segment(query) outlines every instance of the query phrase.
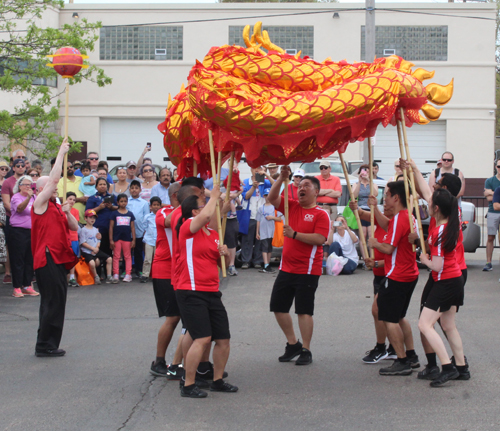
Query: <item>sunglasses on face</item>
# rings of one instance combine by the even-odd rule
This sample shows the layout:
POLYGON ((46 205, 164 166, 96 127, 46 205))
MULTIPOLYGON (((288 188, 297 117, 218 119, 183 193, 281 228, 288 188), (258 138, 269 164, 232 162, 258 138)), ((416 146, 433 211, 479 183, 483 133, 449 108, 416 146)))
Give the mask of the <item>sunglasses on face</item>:
POLYGON ((445 162, 452 162, 453 160, 454 159, 442 158, 442 161, 445 162))
POLYGON ((320 166, 320 170, 325 170, 330 169, 328 167, 324 166, 320 166))
POLYGON ((15 168, 23 168, 26 166, 24 165, 16 165, 15 168))
POLYGON ((395 165, 395 168, 400 168, 400 165, 395 165))
POLYGON ((143 173, 153 172, 153 170, 151 169, 147 169, 143 170, 143 173))
POLYGON ((22 159, 26 160, 26 156, 16 156, 15 159, 22 159))
POLYGON ((498 166, 495 167, 500 169, 500 165, 498 166))
POLYGON ((32 177, 37 177, 41 176, 37 173, 34 173, 29 175, 32 177))
POLYGON ((10 168, 3 167, 1 168, 0 169, 0 170, 4 171, 8 171, 9 169, 10 168))
POLYGON ((90 158, 87 160, 92 160, 95 161, 100 159, 97 158, 90 158))

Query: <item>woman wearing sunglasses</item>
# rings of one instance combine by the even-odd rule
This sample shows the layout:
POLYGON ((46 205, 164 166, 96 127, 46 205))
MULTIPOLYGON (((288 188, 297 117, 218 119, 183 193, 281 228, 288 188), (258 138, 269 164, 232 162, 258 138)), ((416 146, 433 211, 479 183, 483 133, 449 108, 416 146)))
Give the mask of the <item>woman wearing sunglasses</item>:
POLYGON ((441 158, 442 165, 430 173, 429 180, 429 185, 432 191, 434 188, 434 184, 439 181, 444 173, 449 173, 455 175, 459 177, 462 183, 461 190, 457 196, 459 207, 461 204, 461 198, 464 194, 465 190, 465 181, 463 173, 458 169, 453 167, 454 162, 454 158, 453 154, 449 152, 444 152, 441 158))
POLYGON ((8 164, 4 161, 1 161, 0 164, 0 191, 1 193, 1 188, 6 176, 10 169, 8 164))
POLYGON ((9 240, 8 244, 11 263, 13 291, 12 296, 19 298, 26 296, 37 296, 40 294, 35 291, 31 285, 34 273, 33 258, 31 247, 31 230, 32 226, 31 209, 36 198, 32 186, 33 181, 29 175, 23 175, 17 182, 14 188, 14 194, 11 200, 11 214, 10 221, 9 240))
POLYGON ((156 174, 153 165, 148 163, 143 165, 141 169, 141 176, 143 179, 141 186, 141 190, 140 197, 148 202, 150 201, 151 195, 151 190, 158 182, 156 179, 156 174))

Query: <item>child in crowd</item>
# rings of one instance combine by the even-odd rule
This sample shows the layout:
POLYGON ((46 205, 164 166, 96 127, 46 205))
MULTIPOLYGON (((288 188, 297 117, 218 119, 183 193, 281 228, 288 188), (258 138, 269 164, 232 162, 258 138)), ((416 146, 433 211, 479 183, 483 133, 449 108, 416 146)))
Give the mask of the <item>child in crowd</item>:
POLYGON ((227 194, 228 188, 230 193, 230 214, 228 214, 228 217, 232 217, 236 216, 236 210, 242 209, 241 204, 239 197, 242 191, 242 187, 237 164, 235 163, 233 168, 233 172, 230 186, 228 186, 228 182, 229 176, 222 182, 227 194))
POLYGON ((273 273, 276 271, 270 267, 270 261, 273 248, 272 243, 275 226, 275 221, 281 221, 283 214, 276 212, 274 206, 269 201, 268 196, 271 188, 266 188, 264 191, 265 204, 261 206, 257 209, 257 215, 256 219, 257 221, 256 232, 257 230, 256 238, 261 241, 261 249, 264 263, 264 267, 258 272, 267 273, 273 273))
POLYGON ((143 241, 145 245, 145 257, 143 267, 142 275, 140 279, 141 283, 146 283, 149 277, 156 248, 157 231, 156 224, 156 212, 162 208, 162 200, 156 196, 151 198, 150 203, 150 208, 151 212, 147 215, 143 221, 144 233, 143 241))
POLYGON ((118 210, 112 212, 110 218, 109 236, 110 240, 110 247, 113 252, 113 283, 118 283, 119 279, 119 268, 121 253, 123 252, 125 263, 126 274, 123 282, 130 282, 132 279, 131 273, 132 269, 132 264, 131 249, 135 247, 136 236, 134 223, 135 217, 133 213, 127 209, 128 197, 124 194, 119 194, 117 198, 118 210))
POLYGON ((92 196, 96 194, 96 187, 95 189, 96 180, 95 176, 91 174, 91 169, 89 164, 84 164, 81 168, 81 172, 83 176, 80 184, 79 189, 85 196, 92 196))
MULTIPOLYGON (((76 193, 69 191, 66 195, 66 200, 70 206, 70 211, 74 218, 78 221, 80 218, 80 214, 78 210, 73 207, 76 202, 76 193)), ((76 256, 78 257, 80 256, 78 232, 69 230, 69 235, 71 243, 71 246, 76 256)), ((70 271, 68 287, 77 287, 79 286, 75 278, 75 269, 74 266, 70 271)))
POLYGON ((143 252, 144 244, 143 240, 144 232, 144 220, 150 212, 150 207, 148 202, 140 197, 141 191, 141 182, 134 180, 130 182, 129 190, 130 196, 128 200, 127 209, 133 213, 135 217, 135 220, 134 224, 136 236, 136 244, 133 252, 134 254, 134 261, 135 273, 138 277, 142 277, 143 267, 143 252))
POLYGON ((85 210, 85 219, 86 225, 78 230, 79 242, 82 256, 89 265, 91 273, 97 285, 101 284, 100 279, 96 272, 96 267, 100 267, 101 259, 106 262, 106 269, 107 275, 106 282, 107 284, 112 283, 113 279, 111 275, 112 258, 100 250, 101 236, 97 228, 93 227, 97 217, 97 213, 92 209, 85 210))

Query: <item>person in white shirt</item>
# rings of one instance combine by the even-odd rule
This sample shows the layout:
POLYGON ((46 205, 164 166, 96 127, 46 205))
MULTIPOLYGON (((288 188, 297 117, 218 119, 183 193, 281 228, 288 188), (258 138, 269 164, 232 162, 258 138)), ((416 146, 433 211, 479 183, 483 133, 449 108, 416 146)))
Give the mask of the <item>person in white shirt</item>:
POLYGON ((345 264, 341 274, 352 274, 358 266, 359 258, 355 245, 359 240, 356 234, 349 228, 345 219, 342 215, 338 215, 333 223, 333 229, 330 230, 330 235, 327 242, 330 246, 329 250, 329 254, 334 252, 339 256, 347 258, 348 262, 345 264))

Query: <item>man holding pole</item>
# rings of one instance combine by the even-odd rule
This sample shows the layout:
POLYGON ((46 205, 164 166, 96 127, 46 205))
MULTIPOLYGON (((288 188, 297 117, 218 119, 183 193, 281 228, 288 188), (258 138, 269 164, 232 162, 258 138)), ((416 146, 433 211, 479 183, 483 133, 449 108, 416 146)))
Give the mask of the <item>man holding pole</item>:
MULTIPOLYGON (((274 284, 270 302, 270 311, 274 313, 277 321, 287 339, 285 354, 279 357, 279 362, 288 362, 299 356, 295 365, 307 365, 312 363, 312 355, 310 349, 313 327, 314 300, 319 278, 322 273, 323 245, 328 237, 330 226, 330 219, 328 213, 316 205, 316 201, 320 188, 319 179, 309 176, 303 176, 298 188, 298 201, 290 199, 288 201, 290 217, 285 221, 284 232, 284 245, 279 273, 274 284), (303 343, 296 338, 291 317, 289 312, 294 299, 296 312, 303 343)), ((280 176, 272 186, 268 198, 270 203, 279 211, 286 214, 285 209, 285 200, 279 195, 282 184, 290 177, 290 167, 286 166, 282 168, 280 176)))
POLYGON ((40 320, 35 353, 36 357, 54 357, 63 356, 66 352, 59 348, 64 322, 67 288, 67 271, 77 263, 77 259, 71 247, 69 236, 69 229, 77 232, 78 226, 77 220, 70 214, 70 207, 67 202, 62 206, 56 203, 58 184, 65 154, 69 151, 69 145, 66 138, 61 146, 53 168, 49 176, 41 177, 37 182, 38 195, 31 210, 32 224, 32 249, 36 278, 41 297, 40 304, 40 320))
MULTIPOLYGON (((381 375, 408 375, 412 373, 412 368, 419 368, 418 357, 413 349, 413 338, 410 330, 406 337, 407 342, 411 350, 405 351, 404 336, 400 324, 405 316, 414 290, 417 283, 419 274, 416 262, 416 254, 408 240, 410 228, 404 181, 395 181, 387 184, 387 192, 385 198, 384 209, 392 212, 395 216, 389 222, 387 233, 382 243, 373 237, 368 240, 368 244, 385 255, 385 279, 380 284, 377 302, 378 308, 378 319, 385 323, 389 340, 396 352, 397 357, 392 366, 378 370, 381 375)), ((380 213, 376 210, 377 221, 382 224, 382 220, 377 220, 380 213)))

